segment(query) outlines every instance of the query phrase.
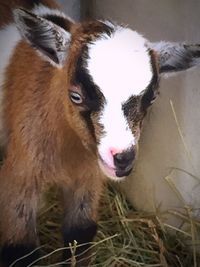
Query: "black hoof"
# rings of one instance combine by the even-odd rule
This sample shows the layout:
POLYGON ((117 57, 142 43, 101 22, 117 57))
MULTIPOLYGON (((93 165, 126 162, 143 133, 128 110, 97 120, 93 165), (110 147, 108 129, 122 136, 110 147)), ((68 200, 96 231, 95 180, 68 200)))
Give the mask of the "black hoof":
POLYGON ((11 265, 13 267, 26 267, 37 259, 38 259, 40 255, 38 250, 34 250, 37 248, 35 246, 31 245, 4 245, 1 250, 0 257, 0 262, 2 263, 3 267, 7 267, 11 265))

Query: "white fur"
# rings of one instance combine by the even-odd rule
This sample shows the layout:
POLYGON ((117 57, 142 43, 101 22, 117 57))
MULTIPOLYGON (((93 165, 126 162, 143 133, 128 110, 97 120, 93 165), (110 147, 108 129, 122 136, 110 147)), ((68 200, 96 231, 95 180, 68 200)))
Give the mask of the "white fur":
POLYGON ((107 154, 108 150, 113 148, 115 150, 119 153, 131 147, 131 146, 136 144, 135 140, 133 135, 123 114, 123 112, 121 108, 121 103, 117 98, 112 101, 108 101, 105 107, 104 108, 103 114, 99 122, 103 125, 105 133, 100 142, 99 148, 99 152, 102 158, 106 161, 109 166, 114 167, 112 158, 108 158, 107 154))
POLYGON ((13 53, 16 46, 20 40, 21 38, 19 33, 14 24, 11 24, 1 29, 0 30, 0 48, 1 46, 0 53, 0 145, 2 145, 5 141, 2 118, 3 106, 3 88, 5 73, 6 68, 13 53))
POLYGON ((140 94, 146 87, 149 83, 152 77, 152 71, 149 54, 145 45, 146 41, 141 35, 127 28, 118 27, 111 38, 104 34, 104 35, 89 46, 89 54, 88 69, 95 82, 106 96, 108 95, 113 97, 113 93, 120 95, 121 101, 126 101, 129 96, 140 94))
POLYGON ((121 151, 128 149, 131 145, 135 145, 136 141, 129 127, 121 106, 132 96, 141 94, 141 92, 147 88, 152 78, 152 68, 149 54, 145 45, 146 41, 141 35, 127 28, 118 27, 111 37, 104 35, 89 46, 89 51, 88 70, 94 81, 99 87, 105 97, 106 102, 100 121, 104 128, 105 133, 100 142, 99 148, 99 154, 109 167, 114 168, 113 158, 110 155, 110 147, 121 151))

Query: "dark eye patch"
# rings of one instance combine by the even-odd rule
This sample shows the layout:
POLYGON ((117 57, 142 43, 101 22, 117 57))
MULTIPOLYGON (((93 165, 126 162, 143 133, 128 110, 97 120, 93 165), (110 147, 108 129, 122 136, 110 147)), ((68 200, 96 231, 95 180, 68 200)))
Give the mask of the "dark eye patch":
POLYGON ((122 107, 123 111, 125 116, 128 117, 134 118, 138 112, 140 104, 140 96, 131 96, 128 100, 128 101, 123 104, 122 107))
POLYGON ((124 104, 123 102, 122 109, 124 113, 125 118, 126 116, 127 121, 132 129, 133 130, 136 125, 141 122, 144 117, 145 114, 141 111, 140 107, 141 103, 141 97, 140 95, 138 96, 131 96, 124 104))
POLYGON ((84 61, 82 57, 79 57, 76 67, 74 75, 74 83, 79 85, 81 88, 84 95, 84 103, 88 109, 92 112, 96 112, 100 111, 102 107, 105 102, 105 99, 103 95, 100 91, 99 89, 94 83, 85 66, 84 61))
POLYGON ((158 94, 158 79, 156 75, 154 75, 149 86, 148 87, 144 92, 141 99, 141 109, 142 111, 146 111, 146 110, 153 102, 156 98, 158 94))
POLYGON ((151 62, 152 72, 153 72, 153 76, 149 85, 144 92, 141 99, 141 110, 142 112, 146 112, 147 108, 151 105, 157 96, 158 94, 158 88, 159 80, 157 68, 156 58, 153 51, 151 50, 149 50, 149 54, 151 62))
POLYGON ((71 83, 80 86, 81 90, 84 100, 82 105, 83 109, 79 110, 80 114, 84 120, 86 124, 88 129, 90 132, 96 143, 98 143, 98 141, 95 134, 95 126, 92 117, 93 114, 96 113, 98 118, 98 112, 103 108, 105 101, 106 103, 105 98, 93 81, 92 77, 89 74, 87 70, 85 62, 87 58, 87 54, 86 51, 82 51, 80 57, 78 58, 75 70, 71 83))
POLYGON ((130 97, 127 102, 123 104, 122 108, 126 117, 130 117, 128 118, 133 121, 137 121, 143 118, 146 113, 147 109, 153 102, 157 96, 158 94, 158 90, 159 78, 157 68, 156 58, 152 50, 149 50, 149 54, 151 62, 152 71, 153 75, 149 85, 148 86, 142 93, 141 95, 135 96, 130 97))
POLYGON ((146 113, 148 107, 152 104, 156 97, 158 93, 157 84, 157 79, 152 78, 152 80, 150 84, 147 89, 146 89, 142 95, 132 96, 122 105, 122 108, 125 116, 130 120, 135 122, 141 120, 142 120, 146 113))

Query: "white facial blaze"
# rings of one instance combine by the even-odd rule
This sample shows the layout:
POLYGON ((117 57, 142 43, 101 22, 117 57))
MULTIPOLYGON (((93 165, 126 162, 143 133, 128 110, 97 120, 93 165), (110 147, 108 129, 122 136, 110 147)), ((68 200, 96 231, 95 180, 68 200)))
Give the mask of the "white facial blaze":
POLYGON ((115 31, 111 37, 110 37, 105 34, 100 38, 90 45, 89 50, 88 70, 93 79, 94 83, 98 85, 106 100, 100 121, 104 128, 105 133, 101 140, 98 148, 100 156, 106 163, 109 167, 114 168, 113 158, 111 156, 109 152, 111 148, 121 151, 126 150, 137 143, 127 123, 127 118, 125 118, 122 106, 131 96, 140 94, 144 90, 147 88, 152 78, 152 69, 149 54, 145 45, 146 41, 141 35, 127 28, 116 27, 115 31))
POLYGON ((136 95, 145 89, 151 80, 152 76, 152 72, 149 54, 145 45, 146 41, 141 35, 127 28, 118 27, 113 35, 110 37, 104 34, 89 47, 89 52, 88 69, 95 82, 106 96, 111 97, 117 94, 121 97, 122 95, 122 101, 126 101, 130 95, 136 95))
POLYGON ((135 145, 135 140, 130 128, 129 127, 125 118, 122 111, 120 102, 114 101, 117 99, 113 99, 113 101, 108 101, 104 108, 103 114, 99 122, 103 125, 105 133, 100 142, 99 148, 99 153, 104 161, 111 167, 114 168, 113 158, 112 158, 110 154, 110 150, 118 151, 118 153, 119 153, 129 148, 134 145, 135 145))

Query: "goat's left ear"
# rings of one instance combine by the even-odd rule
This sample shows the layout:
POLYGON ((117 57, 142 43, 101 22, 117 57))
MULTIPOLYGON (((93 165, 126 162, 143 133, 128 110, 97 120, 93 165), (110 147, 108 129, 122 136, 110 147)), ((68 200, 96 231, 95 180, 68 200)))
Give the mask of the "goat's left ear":
POLYGON ((24 38, 44 56, 46 60, 50 61, 53 65, 61 66, 63 65, 66 57, 71 37, 71 34, 52 22, 46 19, 36 15, 26 10, 20 8, 15 10, 14 11, 14 19, 18 29, 23 37, 24 38))
POLYGON ((156 43, 150 43, 150 48, 154 50, 158 54, 159 58, 159 65, 160 73, 171 73, 184 70, 200 64, 200 44, 196 44, 192 45, 186 44, 166 42, 160 42, 156 43))

